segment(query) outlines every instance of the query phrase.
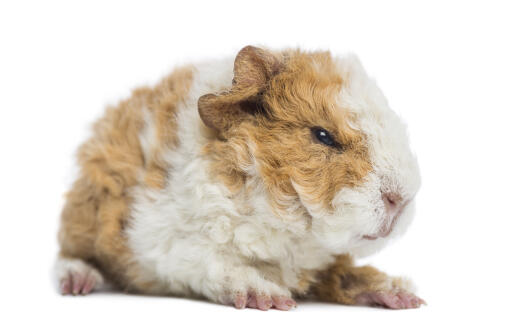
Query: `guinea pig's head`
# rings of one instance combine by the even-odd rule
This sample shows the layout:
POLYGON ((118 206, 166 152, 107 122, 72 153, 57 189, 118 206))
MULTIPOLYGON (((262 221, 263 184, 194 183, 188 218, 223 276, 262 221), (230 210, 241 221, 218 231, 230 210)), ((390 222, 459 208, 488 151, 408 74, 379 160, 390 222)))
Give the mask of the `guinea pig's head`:
POLYGON ((403 233, 413 217, 415 196, 420 184, 418 163, 410 148, 405 125, 389 107, 385 98, 373 80, 368 77, 357 58, 353 56, 334 58, 327 52, 308 53, 292 50, 276 53, 248 45, 239 52, 234 62, 234 76, 232 88, 222 93, 204 95, 199 100, 199 113, 204 123, 218 132, 218 145, 224 173, 231 176, 233 185, 249 188, 263 194, 267 205, 278 220, 289 223, 298 222, 305 223, 304 231, 333 253, 349 252, 361 256, 370 254, 379 249, 390 239, 403 233))

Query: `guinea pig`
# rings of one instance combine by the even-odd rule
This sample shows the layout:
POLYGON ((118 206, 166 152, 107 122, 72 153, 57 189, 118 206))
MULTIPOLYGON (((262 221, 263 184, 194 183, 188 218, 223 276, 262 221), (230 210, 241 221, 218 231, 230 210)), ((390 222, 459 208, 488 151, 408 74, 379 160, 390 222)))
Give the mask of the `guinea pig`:
POLYGON ((95 123, 91 137, 78 150, 79 174, 66 198, 58 238, 61 249, 55 266, 61 294, 87 294, 107 283, 123 290, 134 293, 199 297, 238 308, 290 310, 296 306, 296 299, 307 297, 341 304, 379 306, 394 309, 417 308, 425 302, 415 295, 410 281, 389 276, 370 266, 356 266, 353 259, 377 252, 390 240, 403 234, 413 218, 415 197, 420 185, 418 163, 410 148, 405 125, 389 107, 385 97, 354 55, 334 56, 327 52, 307 52, 296 49, 276 51, 247 45, 233 58, 210 61, 178 68, 153 88, 141 88, 134 91, 130 98, 111 108, 95 123))

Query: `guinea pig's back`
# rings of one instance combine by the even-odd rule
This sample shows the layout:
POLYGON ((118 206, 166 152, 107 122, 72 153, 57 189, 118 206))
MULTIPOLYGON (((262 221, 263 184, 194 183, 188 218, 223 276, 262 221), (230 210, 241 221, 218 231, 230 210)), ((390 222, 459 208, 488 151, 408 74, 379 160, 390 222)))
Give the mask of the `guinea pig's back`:
POLYGON ((176 70, 153 88, 140 88, 135 90, 129 99, 107 109, 105 113, 94 125, 92 135, 80 148, 78 152, 79 175, 68 194, 61 218, 61 225, 59 233, 60 253, 61 258, 80 259, 96 265, 112 280, 124 287, 131 285, 137 274, 123 229, 129 224, 130 208, 133 198, 129 193, 133 187, 152 188, 163 188, 168 168, 164 156, 165 151, 178 146, 177 129, 177 112, 188 99, 194 75, 194 67, 188 66, 176 70))

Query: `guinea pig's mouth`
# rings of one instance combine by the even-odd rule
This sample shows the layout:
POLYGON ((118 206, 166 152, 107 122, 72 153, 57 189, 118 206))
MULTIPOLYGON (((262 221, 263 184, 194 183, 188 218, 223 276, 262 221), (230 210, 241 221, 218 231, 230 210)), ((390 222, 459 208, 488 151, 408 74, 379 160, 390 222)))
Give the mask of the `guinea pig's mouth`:
POLYGON ((375 234, 365 235, 362 236, 363 239, 372 240, 374 240, 378 238, 384 238, 388 236, 392 231, 396 224, 401 214, 408 203, 407 201, 394 215, 389 215, 387 214, 384 218, 382 223, 379 229, 375 234))
POLYGON ((369 240, 375 240, 378 238, 384 238, 388 236, 392 231, 396 221, 397 221, 397 217, 398 216, 394 217, 387 216, 377 232, 375 234, 367 235, 363 235, 363 238, 369 240))

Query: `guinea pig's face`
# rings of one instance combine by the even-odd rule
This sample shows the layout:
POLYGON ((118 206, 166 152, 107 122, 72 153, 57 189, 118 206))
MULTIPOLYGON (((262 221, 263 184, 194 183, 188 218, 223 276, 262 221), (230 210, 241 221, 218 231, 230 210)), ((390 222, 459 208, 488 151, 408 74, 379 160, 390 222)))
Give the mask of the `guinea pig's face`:
POLYGON ((415 195, 420 185, 419 169, 416 159, 410 150, 405 127, 396 114, 390 110, 384 97, 373 81, 369 79, 356 57, 332 58, 329 53, 304 53, 293 51, 275 55, 258 48, 246 47, 236 57, 233 90, 222 95, 209 95, 202 97, 198 107, 205 124, 220 130, 227 142, 231 140, 250 153, 239 157, 252 160, 246 174, 256 174, 261 180, 269 203, 276 216, 289 220, 304 218, 309 224, 308 231, 326 248, 335 253, 350 252, 359 255, 367 255, 378 249, 390 238, 403 233, 413 216, 415 195), (223 108, 222 116, 215 111, 223 108), (227 104, 232 105, 226 113, 227 104))

